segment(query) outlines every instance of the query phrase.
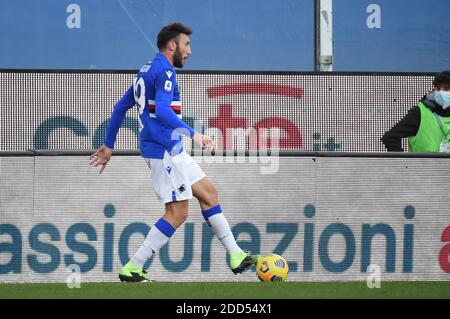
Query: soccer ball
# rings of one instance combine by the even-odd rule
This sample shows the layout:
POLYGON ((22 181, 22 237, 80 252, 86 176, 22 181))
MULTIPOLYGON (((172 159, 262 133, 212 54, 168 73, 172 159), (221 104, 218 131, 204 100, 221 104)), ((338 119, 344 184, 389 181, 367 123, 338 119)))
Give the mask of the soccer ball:
POLYGON ((271 254, 269 255, 262 256, 257 260, 256 269, 256 274, 260 281, 268 281, 277 282, 286 281, 289 269, 287 261, 281 256, 276 254, 271 254))

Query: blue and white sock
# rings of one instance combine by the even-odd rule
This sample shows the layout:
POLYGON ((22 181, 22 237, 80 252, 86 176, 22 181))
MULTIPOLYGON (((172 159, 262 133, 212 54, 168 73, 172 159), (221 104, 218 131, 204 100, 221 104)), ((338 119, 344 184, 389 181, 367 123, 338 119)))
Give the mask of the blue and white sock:
POLYGON ((150 230, 143 243, 137 251, 135 255, 130 259, 131 263, 140 268, 143 268, 145 262, 155 254, 165 244, 166 244, 175 231, 175 229, 172 225, 162 218, 160 218, 150 230))
POLYGON ((237 244, 231 230, 226 218, 222 212, 220 205, 218 205, 202 212, 203 216, 207 223, 212 229, 213 232, 228 252, 230 253, 242 252, 242 250, 237 244))

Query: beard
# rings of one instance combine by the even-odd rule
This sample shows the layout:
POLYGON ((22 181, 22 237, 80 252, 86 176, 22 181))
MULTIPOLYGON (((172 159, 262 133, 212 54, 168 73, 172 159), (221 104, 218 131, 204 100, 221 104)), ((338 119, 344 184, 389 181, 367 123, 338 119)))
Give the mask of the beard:
POLYGON ((181 52, 178 47, 173 56, 173 60, 174 66, 178 68, 182 68, 183 66, 183 57, 181 52))

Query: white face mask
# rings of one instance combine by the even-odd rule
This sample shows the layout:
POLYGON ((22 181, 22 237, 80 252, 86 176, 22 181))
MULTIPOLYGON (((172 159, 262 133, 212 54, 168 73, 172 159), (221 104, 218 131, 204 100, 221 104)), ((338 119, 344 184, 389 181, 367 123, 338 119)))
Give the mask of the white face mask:
POLYGON ((449 107, 450 105, 450 91, 436 91, 434 95, 435 100, 438 104, 442 106, 443 109, 445 109, 449 107))

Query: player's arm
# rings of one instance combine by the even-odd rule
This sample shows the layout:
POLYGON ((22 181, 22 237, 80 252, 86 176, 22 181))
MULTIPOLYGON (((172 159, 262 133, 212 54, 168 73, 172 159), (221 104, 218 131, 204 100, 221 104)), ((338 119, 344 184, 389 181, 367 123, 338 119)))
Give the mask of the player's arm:
POLYGON ((407 114, 396 124, 388 131, 383 135, 382 139, 381 139, 387 150, 388 151, 397 151, 402 152, 404 151, 401 145, 402 138, 406 138, 417 134, 420 124, 420 110, 417 105, 409 110, 407 114))
POLYGON ((175 114, 171 107, 175 86, 174 78, 169 78, 166 72, 160 72, 157 77, 156 82, 155 113, 157 117, 163 124, 175 130, 179 130, 181 134, 188 136, 203 147, 211 149, 213 148, 213 141, 209 136, 203 135, 197 132, 189 126, 175 114))
POLYGON ((112 149, 114 148, 114 146, 118 132, 125 118, 127 111, 135 105, 135 102, 133 90, 133 86, 131 85, 119 101, 115 105, 110 119, 108 123, 104 144, 106 146, 112 149))
POLYGON ((101 165, 100 174, 104 170, 111 157, 114 146, 116 140, 117 134, 122 124, 127 112, 135 103, 133 90, 133 86, 131 86, 125 93, 122 97, 115 105, 110 119, 108 125, 104 145, 99 148, 95 153, 91 155, 90 160, 90 164, 96 167, 97 166, 101 165))

